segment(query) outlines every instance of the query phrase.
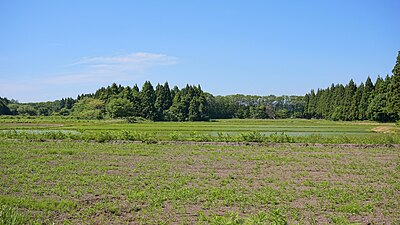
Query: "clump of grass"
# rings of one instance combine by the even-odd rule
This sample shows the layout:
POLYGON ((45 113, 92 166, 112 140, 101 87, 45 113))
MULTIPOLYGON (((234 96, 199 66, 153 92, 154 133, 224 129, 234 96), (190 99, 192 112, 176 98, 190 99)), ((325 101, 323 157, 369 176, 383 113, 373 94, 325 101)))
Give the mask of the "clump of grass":
POLYGON ((204 222, 208 224, 216 224, 214 225, 221 224, 242 225, 263 224, 284 225, 288 224, 286 216, 281 209, 276 209, 269 212, 270 213, 261 212, 251 215, 248 217, 240 217, 237 212, 230 212, 223 215, 216 215, 214 214, 207 217, 204 213, 200 212, 198 217, 199 221, 204 222))
POLYGON ((214 141, 213 137, 211 135, 207 134, 200 134, 196 132, 191 132, 187 138, 187 140, 191 141, 200 142, 209 142, 214 141))
POLYGON ((258 132, 252 131, 254 132, 242 133, 240 135, 239 140, 243 142, 265 142, 267 138, 266 137, 265 135, 258 132))
POLYGON ((144 143, 153 143, 157 142, 157 137, 155 134, 146 132, 140 132, 125 130, 121 130, 123 131, 119 132, 114 136, 116 136, 116 140, 123 140, 136 141, 140 141, 144 143))
POLYGON ((229 142, 233 141, 233 139, 229 134, 221 132, 218 132, 217 135, 217 140, 223 142, 229 142))
POLYGON ((96 137, 95 135, 95 140, 98 142, 102 143, 108 141, 113 140, 113 134, 112 136, 110 132, 99 132, 101 133, 97 133, 96 137))
POLYGON ((25 224, 26 222, 26 221, 25 217, 17 212, 12 208, 8 206, 4 205, 1 205, 0 208, 0 224, 3 225, 14 225, 25 224))
POLYGON ((205 222, 206 222, 209 224, 216 224, 214 225, 221 224, 231 224, 233 225, 244 224, 245 220, 241 218, 238 217, 240 216, 236 213, 232 213, 232 212, 222 216, 217 215, 213 215, 208 217, 206 216, 202 213, 199 214, 199 220, 205 222))
POLYGON ((177 132, 173 132, 171 133, 170 133, 168 137, 170 139, 168 140, 175 141, 180 141, 184 140, 184 139, 183 135, 177 132))
POLYGON ((268 142, 277 143, 291 143, 295 142, 294 138, 290 136, 283 132, 281 133, 274 133, 269 136, 268 141, 268 142))

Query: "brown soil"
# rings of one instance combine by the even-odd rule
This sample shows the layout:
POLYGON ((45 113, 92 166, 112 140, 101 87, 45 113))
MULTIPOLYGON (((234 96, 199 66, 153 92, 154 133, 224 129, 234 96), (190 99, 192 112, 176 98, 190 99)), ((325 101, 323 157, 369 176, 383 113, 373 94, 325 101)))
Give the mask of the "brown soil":
POLYGON ((392 127, 386 126, 380 126, 373 128, 372 131, 378 133, 387 133, 385 134, 395 133, 395 132, 392 127))
MULTIPOLYGON (((246 142, 206 142, 184 141, 159 141, 150 144, 158 144, 181 145, 196 145, 200 146, 204 145, 204 146, 208 145, 217 146, 253 146, 276 147, 321 147, 342 148, 366 148, 364 149, 371 148, 400 148, 400 144, 331 144, 309 143, 268 143, 246 142)), ((144 144, 140 141, 113 140, 106 143, 115 144, 144 144)), ((41 142, 87 142, 82 140, 57 140, 50 139, 46 140, 37 140, 41 142)), ((88 142, 96 143, 97 142, 93 140, 88 142)), ((20 141, 19 139, 15 139, 15 141, 20 141)), ((36 140, 32 140, 32 142, 36 142, 36 140)))

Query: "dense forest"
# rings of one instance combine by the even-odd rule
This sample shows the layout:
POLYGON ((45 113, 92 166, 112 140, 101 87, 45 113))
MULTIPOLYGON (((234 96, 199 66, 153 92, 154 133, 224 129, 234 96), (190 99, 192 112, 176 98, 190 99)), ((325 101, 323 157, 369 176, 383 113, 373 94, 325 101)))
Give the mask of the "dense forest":
POLYGON ((264 96, 242 95, 214 96, 202 90, 200 86, 187 85, 181 89, 176 86, 170 89, 168 82, 164 84, 159 84, 154 88, 150 81, 146 81, 140 90, 136 83, 133 87, 127 86, 126 87, 113 83, 112 85, 98 89, 95 93, 79 95, 76 99, 68 98, 59 100, 52 102, 30 103, 19 103, 14 100, 2 99, 2 109, 1 114, 6 115, 41 115, 46 116, 51 115, 72 116, 80 118, 92 119, 113 118, 128 118, 141 117, 155 121, 205 121, 210 119, 225 118, 257 118, 261 119, 272 118, 302 118, 305 104, 303 96, 264 96))
POLYGON ((278 118, 312 118, 336 120, 371 120, 384 122, 400 120, 400 52, 399 52, 392 76, 378 77, 374 84, 368 76, 365 82, 358 85, 352 80, 346 85, 336 84, 324 89, 312 90, 304 96, 267 96, 241 95, 215 96, 202 90, 200 86, 188 85, 180 89, 176 86, 171 89, 168 83, 158 84, 154 88, 150 81, 146 81, 140 89, 137 85, 125 87, 114 83, 109 86, 98 89, 95 93, 79 95, 76 99, 70 98, 65 98, 51 102, 29 103, 18 103, 18 101, 0 97, 0 115, 28 115, 32 116, 39 115, 46 116, 53 115, 92 119, 115 118, 126 118, 130 121, 140 117, 155 121, 206 121, 211 119, 228 118, 255 118, 259 119, 278 118))
POLYGON ((305 105, 304 118, 321 118, 333 120, 343 120, 347 121, 358 120, 371 120, 383 122, 400 120, 400 53, 399 51, 396 63, 392 72, 392 76, 387 75, 385 78, 378 76, 377 80, 373 83, 369 76, 365 82, 357 86, 352 79, 347 85, 337 84, 325 89, 311 90, 311 92, 305 95, 305 105))

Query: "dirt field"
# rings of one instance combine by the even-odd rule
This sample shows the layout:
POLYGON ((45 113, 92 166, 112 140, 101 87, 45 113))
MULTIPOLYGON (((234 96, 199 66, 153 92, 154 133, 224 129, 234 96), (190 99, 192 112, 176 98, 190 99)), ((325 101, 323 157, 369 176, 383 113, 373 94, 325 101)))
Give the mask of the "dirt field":
POLYGON ((35 221, 60 224, 65 222, 78 223, 112 224, 129 223, 134 224, 157 223, 177 224, 210 223, 225 223, 232 222, 234 224, 259 223, 294 224, 351 223, 395 224, 400 222, 400 182, 400 171, 399 148, 378 146, 369 149, 364 146, 313 146, 281 145, 271 146, 253 145, 229 146, 181 144, 166 143, 162 144, 115 143, 53 142, 26 142, 1 140, 0 145, 1 180, 0 199, 1 204, 9 205, 25 215, 30 222, 35 221))

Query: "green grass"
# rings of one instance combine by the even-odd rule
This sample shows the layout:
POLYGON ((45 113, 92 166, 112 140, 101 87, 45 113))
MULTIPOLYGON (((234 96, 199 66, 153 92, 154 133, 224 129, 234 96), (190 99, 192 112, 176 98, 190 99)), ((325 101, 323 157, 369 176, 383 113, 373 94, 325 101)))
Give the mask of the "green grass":
POLYGON ((70 117, 26 117, 0 116, 0 224, 127 224, 306 224, 400 223, 400 184, 400 152, 396 144, 400 144, 399 127, 394 124, 383 124, 372 122, 337 122, 321 120, 219 120, 211 122, 153 122, 143 121, 131 124, 123 120, 80 120, 70 117), (347 144, 381 144, 376 146, 348 145, 347 144), (191 142, 211 142, 207 145, 197 145, 191 142), (308 143, 270 145, 263 143, 308 143), (246 144, 251 142, 260 144, 246 144))
POLYGON ((400 138, 399 127, 394 124, 383 124, 372 122, 338 122, 322 120, 302 120, 298 119, 276 120, 219 120, 212 122, 144 122, 130 124, 123 120, 79 120, 67 117, 22 117, 2 116, 0 120, 0 137, 15 139, 65 139, 103 142, 113 140, 123 140, 149 142, 166 141, 231 142, 255 142, 290 143, 294 142, 301 143, 328 143, 381 144, 400 144, 400 138), (377 128, 389 133, 376 133, 372 131, 377 128))
POLYGON ((400 224, 400 172, 400 153, 398 148, 372 148, 332 146, 328 147, 283 145, 273 147, 252 145, 242 146, 126 143, 122 144, 66 141, 62 142, 42 142, 27 140, 16 140, 0 139, 0 205, 13 210, 8 215, 23 219, 24 223, 66 224, 124 224, 128 223, 141 224, 316 224, 336 223, 338 224, 365 223, 379 224, 384 223, 400 224))
POLYGON ((21 214, 17 212, 12 208, 8 206, 4 205, 0 205, 0 225, 21 225, 26 223, 25 218, 21 214))

